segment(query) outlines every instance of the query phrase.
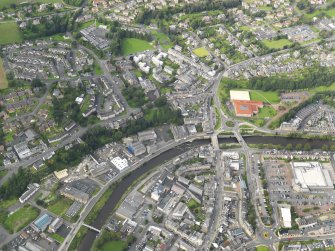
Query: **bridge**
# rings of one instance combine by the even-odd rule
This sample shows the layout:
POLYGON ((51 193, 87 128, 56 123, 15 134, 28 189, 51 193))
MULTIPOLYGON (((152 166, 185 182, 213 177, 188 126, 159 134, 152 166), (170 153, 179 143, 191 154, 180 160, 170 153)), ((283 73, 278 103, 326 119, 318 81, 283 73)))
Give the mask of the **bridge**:
POLYGON ((98 233, 99 233, 101 232, 102 231, 92 226, 88 225, 84 223, 82 225, 98 233))

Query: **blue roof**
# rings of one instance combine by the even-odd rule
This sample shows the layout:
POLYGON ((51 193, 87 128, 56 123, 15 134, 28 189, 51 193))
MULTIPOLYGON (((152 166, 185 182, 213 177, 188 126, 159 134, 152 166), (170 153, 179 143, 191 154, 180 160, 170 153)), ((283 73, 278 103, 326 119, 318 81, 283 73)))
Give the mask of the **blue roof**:
POLYGON ((43 215, 34 222, 34 225, 39 229, 42 231, 44 231, 51 222, 53 218, 48 214, 46 213, 43 215))

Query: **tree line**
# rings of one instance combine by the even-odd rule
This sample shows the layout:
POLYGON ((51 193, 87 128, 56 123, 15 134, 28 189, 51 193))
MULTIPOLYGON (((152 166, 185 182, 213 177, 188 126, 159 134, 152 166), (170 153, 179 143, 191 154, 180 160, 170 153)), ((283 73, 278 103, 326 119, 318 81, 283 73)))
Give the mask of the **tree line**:
POLYGON ((310 67, 304 70, 300 77, 284 76, 257 77, 251 78, 248 83, 249 89, 254 89, 266 91, 287 90, 292 90, 307 89, 316 87, 321 86, 329 86, 335 82, 335 72, 325 67, 319 66, 310 67))
POLYGON ((172 18, 173 15, 184 12, 186 14, 206 11, 217 10, 221 10, 239 7, 241 4, 241 0, 216 1, 205 0, 195 4, 189 4, 182 6, 174 7, 170 7, 160 10, 152 10, 146 9, 141 13, 137 15, 136 21, 143 24, 149 24, 151 21, 151 19, 160 19, 158 20, 168 19, 172 18))

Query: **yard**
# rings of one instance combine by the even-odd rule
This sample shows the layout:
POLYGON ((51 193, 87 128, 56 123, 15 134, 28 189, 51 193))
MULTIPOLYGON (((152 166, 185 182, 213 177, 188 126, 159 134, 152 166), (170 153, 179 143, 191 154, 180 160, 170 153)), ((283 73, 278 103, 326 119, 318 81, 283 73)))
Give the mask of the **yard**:
POLYGON ((6 73, 3 65, 2 59, 0 57, 0 89, 4 89, 8 87, 8 82, 6 77, 6 73))
POLYGON ((121 241, 110 241, 104 244, 102 248, 102 251, 122 251, 126 249, 127 247, 127 243, 123 241, 119 240, 121 241))
POLYGON ((205 57, 209 55, 209 52, 205 49, 207 48, 201 47, 200 48, 194 49, 193 52, 195 55, 201 58, 201 57, 205 57))
POLYGON ((57 215, 62 216, 63 216, 71 205, 74 202, 69 199, 62 197, 60 197, 56 202, 52 202, 52 203, 47 209, 51 212, 57 215))
POLYGON ((123 56, 124 55, 127 55, 135 53, 140 52, 147 50, 150 50, 154 48, 152 44, 151 44, 147 41, 139 39, 133 38, 125 38, 127 39, 123 39, 121 47, 123 56))
POLYGON ((22 37, 19 28, 15 22, 8 22, 6 23, 0 23, 0 34, 6 34, 0 36, 0 45, 8 44, 11 43, 17 43, 22 42, 22 37))
POLYGON ((20 230, 38 217, 39 213, 39 210, 29 205, 26 205, 21 208, 12 214, 7 217, 7 219, 3 222, 3 226, 11 233, 14 233, 20 230))
POLYGON ((280 98, 278 92, 274 91, 263 91, 255 90, 251 90, 249 91, 251 100, 261 101, 273 104, 274 103, 278 103, 280 102, 280 98))
POLYGON ((280 39, 278 40, 262 40, 262 41, 265 45, 267 47, 271 49, 281 49, 285 46, 291 45, 292 43, 287 39, 280 39))

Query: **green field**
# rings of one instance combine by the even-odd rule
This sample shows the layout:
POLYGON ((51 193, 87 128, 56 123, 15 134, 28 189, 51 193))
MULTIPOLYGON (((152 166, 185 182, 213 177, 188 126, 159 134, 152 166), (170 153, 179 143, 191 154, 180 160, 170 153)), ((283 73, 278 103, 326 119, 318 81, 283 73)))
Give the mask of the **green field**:
POLYGON ((322 92, 331 91, 335 91, 335 83, 331 84, 333 85, 327 86, 320 86, 309 90, 309 92, 313 94, 313 93, 322 92))
POLYGON ((135 53, 140 52, 147 50, 152 50, 154 47, 147 41, 139 39, 133 38, 125 38, 127 39, 123 39, 121 47, 123 56, 124 55, 127 55, 135 53))
POLYGON ((51 235, 50 233, 50 237, 57 241, 59 243, 63 243, 65 239, 65 238, 56 233, 52 233, 51 235))
POLYGON ((271 49, 281 49, 285 46, 287 45, 291 45, 292 43, 287 39, 281 39, 277 40, 262 40, 262 41, 265 45, 267 47, 271 49))
POLYGON ((1 0, 0 3, 0 9, 5 8, 3 7, 7 8, 10 7, 11 4, 15 4, 18 5, 22 3, 28 3, 26 2, 37 3, 60 3, 63 1, 61 0, 1 0))
POLYGON ((205 49, 207 48, 201 47, 200 48, 194 49, 193 52, 196 56, 201 57, 205 57, 209 55, 209 52, 205 49))
POLYGON ((269 118, 274 117, 277 113, 275 109, 273 107, 269 106, 266 106, 264 107, 260 109, 259 108, 259 112, 256 116, 255 114, 255 118, 269 118))
POLYGON ((12 43, 17 43, 22 42, 22 37, 19 28, 15 22, 10 22, 6 23, 0 23, 0 34, 6 34, 4 35, 0 35, 0 45, 2 45, 12 43))
POLYGON ((26 205, 21 208, 12 214, 8 216, 6 220, 4 221, 3 225, 10 233, 14 233, 20 230, 26 226, 31 222, 37 218, 39 214, 39 210, 29 205, 26 205))
POLYGON ((52 205, 48 206, 48 210, 53 213, 60 216, 63 216, 71 205, 74 202, 69 199, 61 197, 55 203, 52 203, 52 205))
POLYGON ((265 91, 251 90, 249 91, 251 100, 261 101, 269 103, 278 103, 280 102, 280 98, 278 92, 274 91, 265 91))
POLYGON ((19 200, 15 198, 11 198, 13 199, 2 200, 0 204, 0 208, 3 209, 7 209, 12 206, 16 204, 18 201, 19 200))
POLYGON ((102 251, 121 251, 125 250, 126 246, 127 248, 127 243, 123 241, 110 241, 106 243, 105 243, 102 248, 102 251))
POLYGON ((331 17, 335 17, 335 8, 331 8, 331 9, 325 11, 326 15, 331 17))
POLYGON ((269 251, 269 248, 266 246, 257 246, 256 249, 256 251, 269 251))
POLYGON ((168 50, 168 49, 173 47, 173 44, 170 39, 167 35, 161 32, 156 32, 158 31, 154 30, 151 32, 152 34, 155 38, 155 40, 157 40, 164 50, 168 50))
POLYGON ((0 57, 0 89, 4 89, 8 87, 8 81, 7 81, 5 69, 4 69, 2 60, 0 57))

